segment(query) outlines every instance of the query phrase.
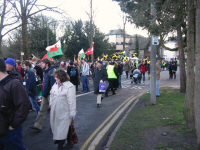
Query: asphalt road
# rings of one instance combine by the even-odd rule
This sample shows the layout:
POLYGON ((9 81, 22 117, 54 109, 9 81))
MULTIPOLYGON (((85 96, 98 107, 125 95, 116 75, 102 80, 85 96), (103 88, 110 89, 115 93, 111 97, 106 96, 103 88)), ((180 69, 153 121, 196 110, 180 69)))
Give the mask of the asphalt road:
MULTIPOLYGON (((107 142, 110 136, 114 129, 130 106, 135 102, 131 100, 142 92, 146 90, 147 91, 150 87, 150 82, 148 79, 145 83, 139 84, 131 84, 131 79, 125 79, 125 75, 122 76, 122 88, 117 90, 117 95, 111 95, 111 91, 109 94, 110 96, 103 99, 101 108, 96 108, 96 97, 93 93, 92 79, 90 82, 90 88, 91 92, 84 94, 80 92, 77 92, 77 114, 75 120, 75 126, 79 141, 79 143, 68 149, 72 150, 87 149, 93 149, 100 150, 104 149, 107 142)), ((23 125, 23 139, 25 147, 29 150, 56 150, 58 146, 53 144, 54 142, 52 138, 52 134, 50 130, 50 114, 48 110, 44 121, 43 128, 40 132, 31 130, 30 127, 33 126, 34 122, 36 118, 36 112, 31 111, 23 125)), ((179 85, 179 71, 177 71, 177 79, 169 79, 169 75, 168 71, 162 71, 161 74, 160 86, 164 86, 179 85)), ((82 86, 79 86, 79 91, 82 91, 82 86)))

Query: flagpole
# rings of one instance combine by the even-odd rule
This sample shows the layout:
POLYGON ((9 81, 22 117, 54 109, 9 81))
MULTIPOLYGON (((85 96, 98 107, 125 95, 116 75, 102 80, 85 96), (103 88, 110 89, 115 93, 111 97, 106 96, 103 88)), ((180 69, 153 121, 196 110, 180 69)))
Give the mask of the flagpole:
POLYGON ((94 42, 92 42, 93 50, 93 54, 91 54, 91 61, 95 60, 94 59, 94 42))

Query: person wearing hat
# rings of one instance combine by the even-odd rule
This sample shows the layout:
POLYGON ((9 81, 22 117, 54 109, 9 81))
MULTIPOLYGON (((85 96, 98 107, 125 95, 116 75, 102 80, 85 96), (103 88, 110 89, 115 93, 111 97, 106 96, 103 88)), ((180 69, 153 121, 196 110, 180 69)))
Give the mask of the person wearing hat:
POLYGON ((7 73, 13 77, 13 78, 18 79, 23 85, 23 81, 22 78, 20 74, 20 71, 16 68, 15 67, 16 63, 15 63, 14 59, 10 58, 7 58, 5 62, 6 63, 6 67, 7 73))
POLYGON ((103 81, 107 80, 107 73, 105 67, 103 67, 103 63, 102 61, 98 61, 97 64, 97 65, 94 69, 93 75, 94 83, 94 94, 96 94, 97 98, 97 107, 100 107, 101 105, 101 100, 103 99, 102 94, 104 93, 100 92, 99 91, 99 84, 101 80, 103 81))

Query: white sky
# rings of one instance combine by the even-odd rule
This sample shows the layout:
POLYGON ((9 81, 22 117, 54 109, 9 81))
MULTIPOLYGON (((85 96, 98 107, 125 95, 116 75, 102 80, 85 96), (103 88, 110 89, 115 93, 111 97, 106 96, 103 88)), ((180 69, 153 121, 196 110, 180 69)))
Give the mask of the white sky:
MULTIPOLYGON (((111 0, 93 0, 94 20, 95 23, 102 33, 109 33, 109 31, 115 29, 119 29, 119 25, 122 28, 123 21, 121 16, 123 14, 118 3, 111 0)), ((90 19, 89 18, 85 11, 90 12, 90 0, 43 0, 43 2, 45 2, 51 5, 58 6, 62 9, 66 11, 66 12, 69 16, 71 18, 74 20, 82 19, 82 21, 86 21, 90 19)), ((133 24, 127 23, 126 28, 126 32, 131 35, 135 34, 139 34, 147 37, 148 36, 147 31, 135 28, 133 24)), ((55 18, 59 18, 58 14, 47 12, 49 13, 42 13, 45 15, 49 15, 55 18)))

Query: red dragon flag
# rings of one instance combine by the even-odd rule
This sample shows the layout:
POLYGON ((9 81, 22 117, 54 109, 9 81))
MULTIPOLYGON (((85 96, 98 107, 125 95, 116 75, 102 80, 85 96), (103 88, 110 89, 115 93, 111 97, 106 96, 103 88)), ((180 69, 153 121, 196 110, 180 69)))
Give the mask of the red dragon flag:
POLYGON ((49 46, 46 48, 47 52, 47 57, 50 58, 60 55, 63 55, 61 48, 61 43, 59 40, 57 43, 51 46, 49 46))
POLYGON ((85 53, 86 55, 90 55, 93 54, 93 44, 85 53))

